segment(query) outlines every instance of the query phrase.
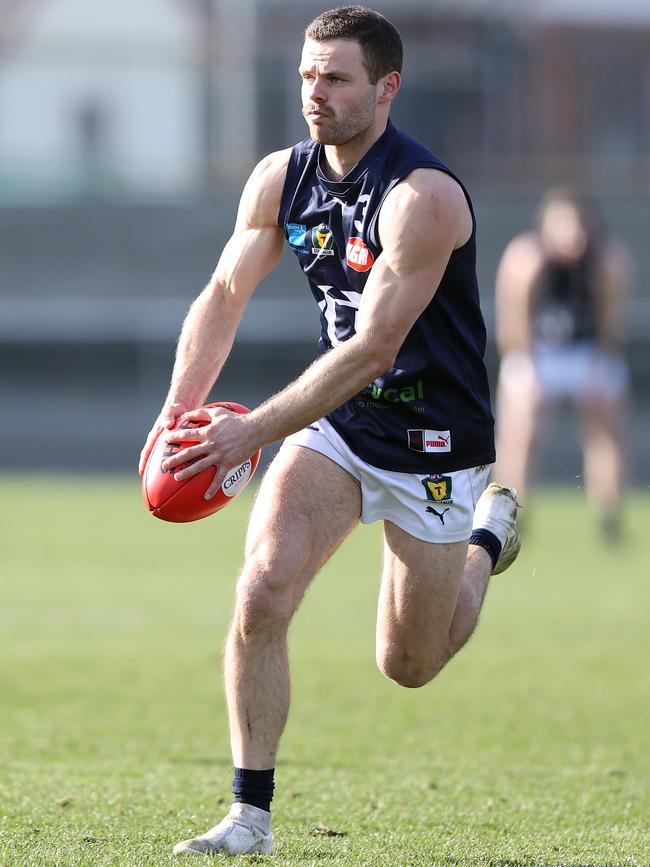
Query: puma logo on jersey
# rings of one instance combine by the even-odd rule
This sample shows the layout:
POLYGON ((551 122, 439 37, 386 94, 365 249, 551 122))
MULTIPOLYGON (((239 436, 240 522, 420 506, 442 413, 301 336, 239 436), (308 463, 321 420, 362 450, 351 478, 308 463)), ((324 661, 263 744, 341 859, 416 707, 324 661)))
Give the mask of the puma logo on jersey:
POLYGON ((410 429, 407 431, 408 439, 408 447, 415 451, 427 453, 436 452, 452 452, 450 430, 443 431, 426 429, 410 429))

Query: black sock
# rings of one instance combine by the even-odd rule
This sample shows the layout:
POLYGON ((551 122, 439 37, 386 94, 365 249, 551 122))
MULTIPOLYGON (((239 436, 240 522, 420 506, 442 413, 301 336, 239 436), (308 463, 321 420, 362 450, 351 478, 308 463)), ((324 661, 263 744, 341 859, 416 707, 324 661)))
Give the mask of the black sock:
POLYGON ((480 528, 472 531, 468 544, 481 546, 491 557, 493 569, 495 567, 502 549, 502 544, 493 532, 484 528, 480 528))
POLYGON ((266 770, 254 770, 235 767, 234 772, 232 791, 235 796, 234 801, 254 806, 269 812, 274 789, 274 768, 266 770))

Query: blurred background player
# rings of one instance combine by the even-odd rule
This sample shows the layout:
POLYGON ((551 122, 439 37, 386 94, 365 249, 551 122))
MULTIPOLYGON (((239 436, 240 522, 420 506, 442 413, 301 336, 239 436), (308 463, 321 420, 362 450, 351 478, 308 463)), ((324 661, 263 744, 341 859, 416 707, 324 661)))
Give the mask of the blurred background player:
POLYGON ((512 239, 503 255, 496 276, 496 318, 497 344, 501 359, 498 393, 496 476, 517 488, 521 503, 526 503, 535 454, 543 440, 550 407, 560 401, 569 401, 579 413, 586 490, 600 520, 602 531, 608 540, 617 539, 620 529, 621 495, 624 468, 623 433, 629 373, 622 354, 623 306, 628 284, 629 256, 621 245, 606 238, 600 217, 592 203, 567 188, 551 190, 541 204, 535 229, 512 239))

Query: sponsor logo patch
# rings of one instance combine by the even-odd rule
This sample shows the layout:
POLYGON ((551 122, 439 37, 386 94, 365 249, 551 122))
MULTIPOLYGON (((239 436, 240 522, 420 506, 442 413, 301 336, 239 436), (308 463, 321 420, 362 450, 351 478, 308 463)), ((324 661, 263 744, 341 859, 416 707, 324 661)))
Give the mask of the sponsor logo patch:
POLYGON ((312 253, 319 256, 334 255, 334 240, 331 228, 326 224, 323 223, 311 230, 312 253))
POLYGON ((408 437, 408 447, 412 450, 427 453, 447 453, 451 452, 451 434, 449 430, 410 429, 407 431, 408 437))
POLYGON ((288 243, 297 247, 307 247, 307 226, 302 224, 297 224, 289 223, 287 226, 287 233, 288 243))
POLYGON ((452 491, 452 477, 443 475, 435 474, 427 477, 421 480, 425 489, 427 500, 442 504, 453 504, 452 491))
POLYGON ((222 491, 227 497, 232 497, 239 493, 247 484, 251 476, 252 467, 251 460, 248 458, 245 462, 229 471, 222 485, 222 491))
POLYGON ((369 270, 374 263, 374 257, 372 252, 366 245, 360 237, 349 237, 346 247, 346 262, 349 267, 359 272, 364 272, 369 270))
POLYGON ((366 394, 374 400, 383 400, 392 403, 408 403, 417 400, 424 400, 424 384, 422 379, 418 379, 416 383, 401 385, 400 388, 380 386, 374 382, 364 389, 362 393, 366 394))

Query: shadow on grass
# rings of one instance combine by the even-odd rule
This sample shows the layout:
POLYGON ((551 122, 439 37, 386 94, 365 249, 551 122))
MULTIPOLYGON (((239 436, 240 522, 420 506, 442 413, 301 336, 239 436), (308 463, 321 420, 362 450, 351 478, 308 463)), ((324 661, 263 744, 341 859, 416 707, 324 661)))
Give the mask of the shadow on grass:
MULTIPOLYGON (((170 764, 177 765, 205 766, 226 767, 232 768, 232 759, 223 757, 177 756, 171 756, 168 760, 170 764)), ((293 761, 289 759, 282 759, 282 766, 290 768, 309 768, 322 770, 322 762, 316 761, 293 761)), ((341 770, 349 770, 349 764, 341 762, 330 761, 328 763, 328 767, 341 770)))
MULTIPOLYGON (((572 867, 600 867, 593 862, 563 861, 559 856, 557 860, 533 857, 517 858, 497 858, 491 859, 470 857, 468 858, 445 855, 442 859, 435 858, 429 863, 439 865, 444 863, 445 867, 499 867, 564 867, 568 864, 572 867)), ((330 862, 338 856, 332 848, 324 847, 320 849, 308 848, 303 849, 301 862, 296 863, 330 862)), ((413 867, 424 863, 411 854, 394 867, 413 867)), ((274 853, 281 859, 284 854, 279 849, 274 853)), ((263 860, 263 856, 259 856, 260 862, 263 860)))
POLYGON ((492 859, 478 858, 459 858, 447 855, 445 858, 445 865, 454 865, 454 867, 562 867, 566 864, 570 864, 570 867, 599 867, 593 862, 585 862, 563 861, 559 855, 557 859, 549 860, 545 858, 530 857, 518 858, 498 858, 492 859))
POLYGON ((207 766, 224 767, 228 767, 232 768, 232 758, 204 757, 195 757, 173 756, 168 759, 170 764, 177 765, 207 766))

